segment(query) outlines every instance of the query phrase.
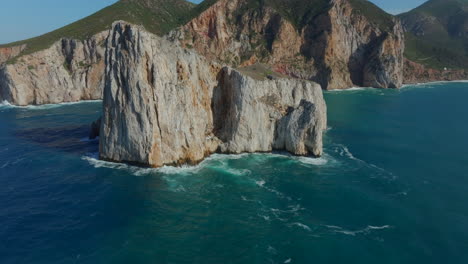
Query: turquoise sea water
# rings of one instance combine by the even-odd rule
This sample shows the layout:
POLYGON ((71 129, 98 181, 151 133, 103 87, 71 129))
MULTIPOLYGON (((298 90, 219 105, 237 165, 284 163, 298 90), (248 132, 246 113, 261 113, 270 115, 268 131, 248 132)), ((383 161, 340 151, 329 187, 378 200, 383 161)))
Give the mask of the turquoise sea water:
POLYGON ((319 159, 291 157, 280 153, 231 156, 214 155, 197 167, 145 169, 95 160, 98 142, 85 140, 89 124, 100 115, 100 102, 22 108, 0 107, 0 264, 17 263, 468 263, 468 105, 468 83, 439 83, 404 88, 398 91, 366 89, 325 93, 329 109, 329 129, 326 135, 325 156, 319 159))

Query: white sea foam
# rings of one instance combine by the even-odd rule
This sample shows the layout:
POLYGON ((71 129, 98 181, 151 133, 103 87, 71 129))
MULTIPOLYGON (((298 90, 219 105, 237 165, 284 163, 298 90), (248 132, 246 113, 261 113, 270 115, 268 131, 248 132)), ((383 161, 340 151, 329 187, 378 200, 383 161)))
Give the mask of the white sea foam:
POLYGON ((215 161, 232 160, 236 160, 247 157, 247 156, 251 154, 247 153, 243 153, 241 154, 213 154, 204 160, 207 161, 215 161))
POLYGON ((12 105, 7 101, 4 101, 0 102, 0 109, 4 109, 12 108, 16 107, 12 105))
POLYGON ((361 91, 368 89, 372 89, 371 88, 365 87, 350 87, 352 88, 342 89, 337 89, 331 90, 327 90, 326 93, 333 93, 344 92, 361 91))
POLYGON ((370 230, 379 230, 388 229, 392 227, 388 225, 380 226, 370 226, 370 224, 367 228, 370 230))
POLYGON ((350 158, 348 159, 355 160, 360 162, 364 162, 363 160, 356 158, 346 146, 341 144, 338 144, 336 149, 335 150, 340 156, 350 158))
POLYGON ((294 159, 302 163, 306 164, 319 166, 324 165, 328 163, 328 160, 324 157, 317 158, 305 157, 295 157, 294 159))
POLYGON ((257 215, 262 218, 266 221, 270 221, 270 217, 268 216, 263 215, 259 214, 257 215))
POLYGON ((264 187, 264 186, 266 182, 263 180, 259 180, 255 182, 258 186, 263 187, 264 187))
MULTIPOLYGON (((326 156, 320 158, 302 157, 298 157, 287 154, 280 154, 276 153, 266 154, 242 154, 236 155, 214 154, 207 158, 197 165, 184 165, 176 167, 172 166, 165 166, 158 168, 145 168, 118 163, 103 161, 98 159, 98 153, 94 153, 83 156, 83 159, 88 161, 92 165, 97 168, 102 168, 121 169, 129 171, 136 176, 143 176, 156 173, 169 174, 195 174, 204 169, 209 169, 218 170, 236 176, 244 176, 249 175, 253 172, 248 169, 244 169, 234 168, 228 165, 227 161, 232 160, 236 160, 247 157, 251 157, 255 159, 266 160, 274 157, 279 158, 277 157, 293 160, 308 165, 320 166, 328 163, 328 157, 326 156)), ((284 196, 281 192, 265 187, 269 191, 274 193, 283 198, 290 200, 292 198, 284 196)), ((261 181, 254 182, 259 186, 264 188, 265 181, 261 181)), ((95 141, 86 138, 79 140, 83 142, 95 141)))
POLYGON ((284 263, 291 263, 292 259, 290 258, 286 260, 285 259, 284 263))
POLYGON ((180 185, 178 185, 178 187, 173 190, 176 192, 186 192, 186 190, 184 186, 180 185))
POLYGON ((82 157, 82 159, 87 161, 96 168, 102 168, 121 169, 127 169, 131 166, 124 164, 120 163, 116 163, 100 160, 98 158, 98 154, 96 153, 92 153, 82 157))
POLYGON ((455 80, 451 81, 438 81, 423 83, 408 84, 404 84, 401 88, 405 88, 419 86, 427 86, 433 84, 438 84, 455 83, 468 83, 468 80, 455 80))
POLYGON ((388 179, 390 180, 394 180, 398 177, 396 175, 374 164, 365 161, 354 156, 352 152, 346 146, 341 144, 337 144, 335 147, 335 153, 338 153, 340 156, 349 158, 351 160, 358 161, 356 162, 360 163, 377 171, 380 173, 379 176, 383 176, 388 179))
POLYGON ((285 160, 295 161, 303 164, 308 165, 321 166, 327 164, 331 158, 330 156, 326 155, 326 154, 319 158, 303 156, 295 156, 289 153, 285 152, 277 152, 273 153, 261 153, 251 154, 253 158, 261 162, 267 161, 268 159, 275 158, 281 158, 285 160))
POLYGON ((377 226, 368 225, 368 226, 362 229, 356 230, 347 230, 341 227, 332 225, 325 225, 325 227, 330 228, 332 232, 337 233, 353 236, 355 236, 359 234, 367 234, 375 230, 380 230, 389 229, 393 227, 389 225, 377 226))
POLYGON ((273 247, 270 245, 269 245, 267 249, 267 252, 271 254, 275 254, 276 255, 277 254, 277 250, 273 247))
POLYGON ((251 171, 247 169, 236 169, 228 167, 227 165, 223 163, 224 160, 237 159, 241 158, 242 155, 223 155, 215 154, 206 159, 202 162, 197 165, 184 165, 176 167, 172 166, 165 166, 158 168, 144 168, 136 166, 127 165, 127 164, 111 162, 100 160, 98 158, 98 153, 91 153, 81 158, 87 161, 96 168, 106 168, 115 169, 126 170, 136 176, 143 176, 151 174, 158 173, 169 175, 182 174, 194 174, 205 168, 209 167, 213 169, 220 169, 230 174, 237 176, 247 175, 251 173, 251 171), (221 162, 221 164, 217 164, 216 162, 221 162))
POLYGON ((304 224, 299 222, 295 222, 295 223, 290 224, 290 226, 296 226, 301 228, 305 230, 310 232, 311 231, 312 231, 310 227, 304 224))
POLYGON ((10 104, 8 101, 4 101, 0 103, 0 109, 4 109, 15 108, 33 110, 44 110, 56 108, 64 106, 68 106, 73 105, 85 103, 92 103, 94 102, 99 103, 103 101, 101 100, 82 100, 84 101, 73 102, 69 102, 53 104, 36 105, 18 106, 10 104))

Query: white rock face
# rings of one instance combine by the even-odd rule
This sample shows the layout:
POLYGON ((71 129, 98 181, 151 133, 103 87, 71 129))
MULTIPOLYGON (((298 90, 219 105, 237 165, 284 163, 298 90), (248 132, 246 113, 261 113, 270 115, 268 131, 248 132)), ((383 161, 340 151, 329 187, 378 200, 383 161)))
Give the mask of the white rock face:
POLYGON ((13 64, 5 64, 0 67, 0 101, 7 101, 12 104, 19 105, 40 104, 70 102, 95 99, 101 99, 103 87, 105 43, 107 36, 107 32, 102 32, 84 41, 65 39, 60 40, 47 49, 28 55, 22 56, 13 64))
POLYGON ((215 120, 215 133, 224 143, 220 147, 221 152, 233 153, 252 152, 268 152, 276 149, 289 151, 294 154, 301 155, 311 154, 317 156, 322 155, 322 133, 326 126, 326 107, 320 86, 313 82, 295 79, 256 80, 229 68, 224 68, 221 73, 219 85, 215 91, 213 109, 215 120))
POLYGON ((213 125, 211 110, 211 101, 213 89, 216 85, 216 73, 219 67, 211 64, 195 53, 182 48, 177 44, 148 33, 141 28, 123 23, 115 23, 110 36, 107 49, 106 83, 104 92, 102 128, 100 134, 100 157, 106 160, 130 162, 157 167, 168 164, 196 163, 217 149, 218 141, 212 133, 213 125))
POLYGON ((307 81, 287 79, 275 80, 256 80, 246 76, 235 70, 211 63, 194 52, 184 49, 176 42, 161 38, 147 32, 142 28, 117 21, 111 30, 106 53, 106 71, 103 106, 103 116, 100 134, 100 157, 105 160, 134 163, 155 167, 199 162, 208 155, 216 151, 231 153, 266 151, 277 149, 284 149, 298 155, 312 154, 318 156, 322 154, 322 133, 326 126, 326 108, 320 85, 307 81))

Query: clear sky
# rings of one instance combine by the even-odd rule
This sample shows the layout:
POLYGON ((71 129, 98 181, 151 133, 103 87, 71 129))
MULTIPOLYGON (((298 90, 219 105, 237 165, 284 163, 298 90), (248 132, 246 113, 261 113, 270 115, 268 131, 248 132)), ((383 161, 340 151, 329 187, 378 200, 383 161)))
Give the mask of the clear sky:
MULTIPOLYGON (((6 43, 37 36, 61 27, 65 25, 73 22, 93 13, 117 1, 118 0, 21 0, 0 0, 1 4, 0 13, 0 43, 6 43)), ((370 0, 390 13, 395 14, 404 12, 421 4, 427 0, 370 0)), ((191 0, 194 2, 200 2, 200 0, 191 0)))

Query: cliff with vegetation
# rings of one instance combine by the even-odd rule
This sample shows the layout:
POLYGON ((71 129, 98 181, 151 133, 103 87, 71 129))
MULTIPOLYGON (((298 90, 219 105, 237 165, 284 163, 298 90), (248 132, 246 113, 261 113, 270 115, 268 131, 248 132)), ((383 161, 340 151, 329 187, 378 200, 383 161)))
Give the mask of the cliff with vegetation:
POLYGON ((406 34, 406 44, 405 56, 408 60, 407 65, 407 73, 405 79, 410 83, 415 82, 419 82, 468 79, 468 0, 431 0, 418 7, 408 12, 398 16, 402 21, 406 34))
POLYGON ((229 65, 240 66, 262 63, 270 65, 274 71, 298 78, 314 80, 327 89, 341 89, 356 86, 370 86, 380 88, 396 88, 402 85, 404 38, 400 23, 390 16, 369 2, 358 0, 309 1, 301 0, 290 1, 278 0, 220 0, 214 2, 187 24, 174 34, 186 47, 193 48, 210 59, 217 60, 229 65))

